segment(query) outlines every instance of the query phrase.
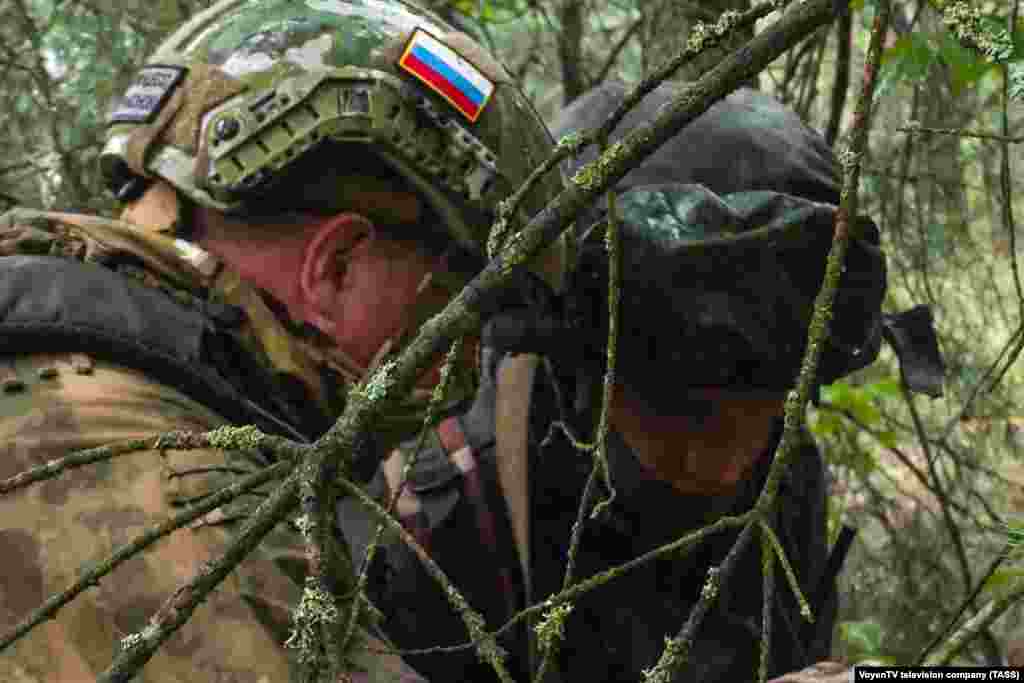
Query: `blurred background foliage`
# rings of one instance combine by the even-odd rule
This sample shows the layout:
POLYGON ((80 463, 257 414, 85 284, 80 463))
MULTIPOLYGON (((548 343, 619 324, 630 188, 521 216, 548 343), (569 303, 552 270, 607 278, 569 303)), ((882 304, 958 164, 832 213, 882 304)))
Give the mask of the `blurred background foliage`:
MULTIPOLYGON (((842 605, 834 653, 855 660, 870 658, 910 663, 980 585, 974 604, 1022 574, 1019 552, 1024 511, 1024 378, 1017 360, 1024 345, 1024 288, 1017 268, 1024 165, 1024 24, 1014 0, 975 2, 987 31, 1004 36, 999 53, 969 48, 955 38, 935 8, 948 2, 895 1, 862 186, 862 207, 882 228, 890 269, 889 311, 924 302, 932 306, 948 371, 943 399, 910 398, 902 389, 897 366, 887 350, 875 367, 823 389, 809 421, 832 466, 831 529, 846 523, 861 530, 841 577, 842 605)), ((98 184, 94 166, 106 104, 163 34, 209 2, 199 0, 0 0, 0 210, 14 205, 101 212, 114 208, 98 184)), ((435 9, 488 45, 521 81, 546 118, 593 85, 614 78, 633 83, 679 48, 696 21, 714 22, 723 11, 748 8, 748 0, 434 0, 435 9)), ((874 3, 854 0, 849 14, 797 46, 750 83, 784 100, 836 145, 842 145, 862 67, 874 3)), ((1019 608, 999 621, 963 655, 963 661, 996 663, 1024 653, 1024 626, 1019 608)), ((676 78, 694 79, 723 53, 709 53, 676 78)))

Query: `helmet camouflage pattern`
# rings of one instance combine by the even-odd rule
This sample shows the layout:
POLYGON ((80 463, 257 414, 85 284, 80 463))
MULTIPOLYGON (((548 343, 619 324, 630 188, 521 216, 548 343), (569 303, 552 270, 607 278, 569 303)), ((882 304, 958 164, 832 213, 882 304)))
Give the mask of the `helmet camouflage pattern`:
MULTIPOLYGON (((403 0, 223 0, 194 17, 163 42, 111 109, 106 144, 100 158, 101 170, 114 193, 124 200, 136 194, 146 178, 162 178, 199 205, 243 217, 303 155, 325 140, 363 145, 414 188, 443 220, 448 235, 462 247, 481 255, 499 202, 512 193, 553 148, 549 132, 504 68, 472 39, 425 10, 403 0)), ((512 220, 522 225, 562 188, 556 171, 536 185, 512 220)), ((560 289, 565 262, 565 243, 561 240, 533 266, 555 289, 560 289)), ((342 204, 347 188, 335 186, 327 191, 342 204)), ((352 159, 344 158, 338 166, 356 165, 352 159)))

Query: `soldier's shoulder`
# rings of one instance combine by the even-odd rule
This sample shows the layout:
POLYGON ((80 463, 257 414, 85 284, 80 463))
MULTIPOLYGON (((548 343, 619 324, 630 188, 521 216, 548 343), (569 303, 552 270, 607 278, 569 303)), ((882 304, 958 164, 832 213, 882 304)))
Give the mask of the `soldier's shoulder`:
POLYGON ((187 428, 204 431, 223 422, 222 418, 208 407, 147 373, 99 356, 78 352, 45 353, 26 350, 0 356, 0 437, 9 429, 16 427, 23 421, 4 422, 12 418, 31 418, 31 424, 38 425, 52 419, 60 423, 51 426, 63 430, 73 427, 76 434, 83 431, 116 435, 118 440, 136 434, 187 428))
POLYGON ((55 212, 17 206, 0 215, 0 256, 23 255, 47 255, 73 257, 83 260, 97 256, 104 241, 97 236, 108 230, 117 222, 101 216, 55 212))
POLYGON ((160 283, 159 287, 194 292, 207 288, 218 264, 207 254, 167 235, 144 229, 131 223, 100 215, 59 212, 27 208, 14 208, 0 215, 0 256, 29 255, 55 256, 115 267, 119 264, 130 264, 134 269, 140 267, 150 275, 143 280, 148 284, 160 283))
POLYGON ((70 213, 44 210, 30 207, 15 206, 0 214, 0 229, 25 225, 42 228, 59 226, 84 228, 93 227, 115 226, 119 221, 101 215, 70 213))

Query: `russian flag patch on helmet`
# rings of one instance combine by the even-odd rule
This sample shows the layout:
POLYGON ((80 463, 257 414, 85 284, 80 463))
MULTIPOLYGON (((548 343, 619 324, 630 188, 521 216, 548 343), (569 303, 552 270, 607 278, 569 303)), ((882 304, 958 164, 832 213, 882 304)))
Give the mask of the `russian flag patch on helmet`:
POLYGON ((398 63, 401 68, 415 77, 442 97, 471 122, 476 122, 494 90, 494 83, 471 63, 432 35, 421 29, 415 29, 398 63))

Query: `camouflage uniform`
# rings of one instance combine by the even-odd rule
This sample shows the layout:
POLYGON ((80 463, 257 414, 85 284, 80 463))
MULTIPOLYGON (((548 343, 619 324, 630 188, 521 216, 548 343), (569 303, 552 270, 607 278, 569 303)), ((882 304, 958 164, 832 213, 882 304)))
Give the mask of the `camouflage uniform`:
MULTIPOLYGON (((101 560, 119 546, 237 477, 267 467, 266 458, 255 452, 227 454, 214 449, 183 451, 167 449, 138 452, 112 461, 76 469, 50 481, 0 497, 0 548, 8 558, 0 582, 0 623, 5 632, 51 595, 75 583, 80 569, 101 560)), ((76 450, 177 430, 208 431, 228 423, 223 417, 178 389, 110 359, 108 353, 82 354, 71 345, 66 352, 0 354, 0 454, 5 478, 76 450)), ((141 630, 167 597, 205 563, 219 558, 239 521, 261 500, 270 486, 205 515, 124 564, 0 656, 0 679, 15 682, 65 682, 91 680, 108 666, 124 637, 141 630)), ((304 572, 301 538, 291 525, 281 525, 243 562, 145 668, 138 681, 278 682, 290 680, 293 670, 284 644, 304 572)), ((310 397, 322 390, 317 363, 296 344, 276 347, 266 343, 286 333, 262 307, 262 301, 224 270, 215 276, 185 262, 169 239, 138 232, 114 221, 12 210, 0 220, 0 270, 11 267, 12 254, 53 254, 102 264, 195 306, 202 305, 192 292, 207 285, 222 298, 239 302, 248 314, 244 329, 254 350, 276 349, 277 366, 290 368, 308 380, 310 397)), ((394 657, 364 654, 359 664, 373 670, 372 680, 420 680, 394 657)))
MULTIPOLYGON (((354 198, 343 171, 314 167, 311 174, 292 173, 294 162, 323 138, 354 145, 369 143, 431 207, 423 231, 438 227, 477 263, 495 208, 549 152, 551 137, 506 72, 473 41, 415 5, 397 0, 334 0, 318 2, 224 0, 198 15, 168 39, 111 110, 108 142, 99 164, 118 200, 131 201, 157 176, 174 185, 183 200, 234 214, 351 210, 354 198), (470 116, 450 107, 451 98, 395 65, 414 36, 460 54, 463 73, 489 93, 470 116)), ((341 410, 345 384, 354 371, 296 338, 294 321, 281 322, 259 293, 173 237, 187 237, 189 218, 186 210, 166 224, 138 228, 77 217, 16 214, 5 218, 2 253, 54 255, 101 264, 210 318, 236 316, 229 351, 199 344, 209 366, 228 373, 237 390, 215 406, 182 389, 167 366, 156 379, 146 368, 124 366, 120 351, 79 347, 66 330, 56 353, 91 351, 92 373, 78 375, 59 359, 35 358, 6 336, 0 343, 19 354, 9 357, 11 390, 0 398, 13 414, 0 424, 13 472, 76 448, 168 429, 199 429, 251 422, 245 412, 224 413, 258 398, 273 416, 260 427, 315 437, 341 410), (56 363, 56 375, 34 380, 32 364, 56 363), (78 405, 105 392, 107 382, 116 387, 117 396, 78 405), (67 425, 68 434, 42 426, 67 425)), ((177 506, 262 463, 213 451, 178 453, 164 451, 132 455, 111 464, 82 470, 5 500, 25 523, 7 531, 26 559, 25 571, 8 574, 10 586, 38 586, 30 595, 5 592, 10 624, 27 613, 40 597, 68 583, 82 563, 94 561, 152 521, 165 518, 177 506), (60 518, 47 502, 57 488, 64 493, 60 518)), ((106 666, 120 639, 137 628, 183 576, 223 548, 242 510, 235 506, 163 542, 63 610, 57 620, 0 656, 13 675, 44 680, 73 680, 106 666)), ((295 604, 295 580, 302 575, 299 539, 285 527, 238 570, 161 655, 145 668, 142 680, 286 680, 289 664, 280 646, 288 627, 286 606, 295 604)), ((422 420, 423 396, 412 395, 387 419, 386 434, 374 434, 382 448, 422 420)), ((539 182, 511 220, 521 220, 538 209, 561 187, 556 171, 539 182)), ((376 680, 412 679, 413 673, 392 656, 359 659, 376 680)), ((561 241, 539 260, 538 273, 557 289, 565 250, 561 241)), ((387 206, 367 206, 368 215, 383 228, 393 221, 387 206)), ((42 262, 18 261, 0 265, 0 294, 13 264, 43 266, 42 262)), ((468 279, 465 271, 444 286, 455 288, 468 279)), ((28 312, 54 303, 28 300, 28 312)))

